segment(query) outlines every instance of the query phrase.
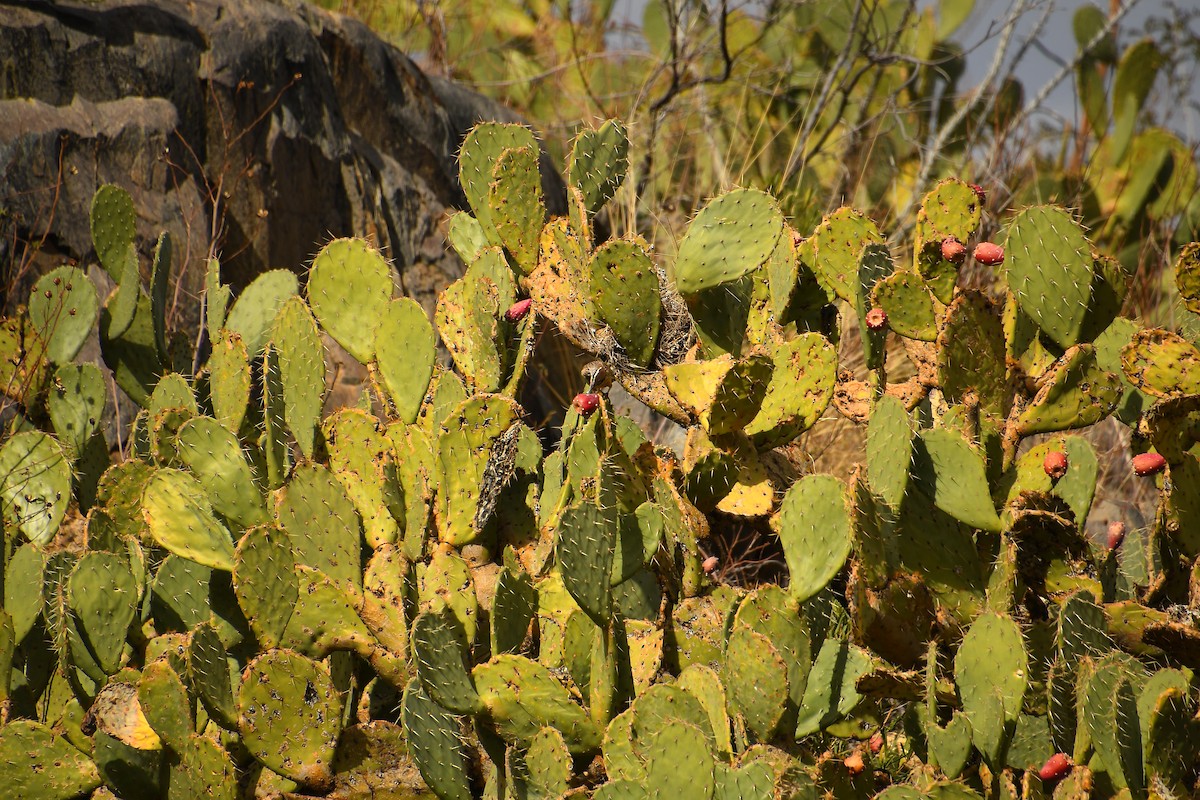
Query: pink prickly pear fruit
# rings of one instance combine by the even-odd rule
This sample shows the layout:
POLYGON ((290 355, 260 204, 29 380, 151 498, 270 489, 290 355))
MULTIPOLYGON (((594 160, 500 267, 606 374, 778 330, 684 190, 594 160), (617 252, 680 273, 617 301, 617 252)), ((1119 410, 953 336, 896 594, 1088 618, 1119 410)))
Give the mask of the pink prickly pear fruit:
POLYGON ((1043 468, 1046 474, 1053 480, 1061 479, 1067 473, 1069 464, 1068 459, 1066 454, 1060 451, 1051 451, 1045 457, 1043 463, 1043 468))
POLYGON ((1136 456, 1132 459, 1132 462, 1135 473, 1139 476, 1145 476, 1157 474, 1163 471, 1166 465, 1165 457, 1157 453, 1144 453, 1136 456))
POLYGON ((1108 526, 1106 540, 1106 545, 1109 550, 1115 550, 1122 544, 1126 534, 1126 526, 1124 522, 1119 520, 1112 520, 1108 526))
POLYGON ((1039 770, 1038 775, 1042 781, 1054 781, 1063 777, 1072 769, 1073 765, 1069 757, 1064 753, 1056 753, 1049 758, 1039 770))
POLYGON ((588 417, 599 407, 600 399, 599 395, 594 393, 581 393, 576 395, 573 401, 573 406, 581 416, 588 417))
POLYGON ((968 184, 973 191, 975 193, 981 204, 986 203, 987 197, 987 191, 981 186, 977 184, 968 184))
POLYGON ((882 734, 876 731, 870 738, 868 744, 873 755, 878 755, 882 749, 884 744, 884 738, 882 734))
POLYGON ((887 326, 888 320, 886 312, 881 307, 876 307, 869 310, 866 315, 865 320, 867 327, 873 331, 878 331, 883 329, 887 326))
POLYGON ((505 319, 510 322, 517 322, 524 318, 530 311, 532 304, 532 299, 527 298, 514 303, 505 313, 505 319))
POLYGON ((977 244, 973 252, 974 259, 980 263, 990 266, 995 266, 1001 264, 1004 260, 1004 249, 1000 246, 990 242, 982 242, 977 244))
POLYGON ((951 236, 943 240, 941 247, 941 253, 944 260, 957 264, 963 263, 967 252, 964 244, 955 237, 951 236))
POLYGON ((710 574, 716 571, 719 565, 719 558, 716 556, 710 556, 703 561, 702 566, 705 573, 710 574))

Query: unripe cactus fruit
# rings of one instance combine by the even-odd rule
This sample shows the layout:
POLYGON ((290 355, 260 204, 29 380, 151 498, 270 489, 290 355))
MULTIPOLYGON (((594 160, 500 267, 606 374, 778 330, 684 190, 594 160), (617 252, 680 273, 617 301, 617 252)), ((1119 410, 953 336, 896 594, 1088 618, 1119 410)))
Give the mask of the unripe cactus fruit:
POLYGON ((599 407, 600 399, 599 395, 594 393, 581 393, 576 395, 573 401, 573 405, 579 414, 584 417, 589 417, 599 407))
POLYGON ((1106 541, 1106 545, 1109 550, 1114 550, 1122 544, 1126 534, 1126 526, 1124 522, 1119 520, 1114 520, 1109 523, 1107 531, 1106 541))
POLYGON ((510 322, 517 322, 524 318, 529 312, 532 305, 532 299, 527 298, 514 303, 505 313, 505 319, 510 322))
POLYGON ((1001 264, 1004 260, 1004 249, 1000 246, 990 242, 982 242, 975 246, 973 254, 974 259, 980 263, 990 266, 995 266, 1001 264))
POLYGON ((1139 476, 1145 476, 1157 474, 1164 470, 1166 463, 1165 458, 1161 455, 1157 453, 1145 453, 1135 456, 1132 460, 1134 471, 1139 476))
POLYGON ((1073 765, 1069 757, 1064 753, 1059 752, 1051 756, 1040 769, 1038 773, 1042 781, 1054 781, 1063 777, 1071 770, 1073 765))
POLYGON ((1059 451, 1052 451, 1046 454, 1043 463, 1043 468, 1046 474, 1053 480, 1059 480, 1066 474, 1069 466, 1067 455, 1063 452, 1059 451))
POLYGON ((868 311, 866 315, 866 324, 869 329, 873 331, 882 330, 887 325, 888 319, 885 311, 879 306, 868 311))
POLYGON ((711 574, 719 567, 719 560, 717 556, 710 556, 703 561, 702 566, 705 573, 711 574))
POLYGON ((950 236, 943 240, 941 247, 942 258, 956 264, 962 263, 965 259, 966 253, 966 246, 954 236, 950 236))
POLYGON ((977 184, 968 184, 978 198, 981 204, 986 203, 987 197, 987 192, 983 187, 977 184))

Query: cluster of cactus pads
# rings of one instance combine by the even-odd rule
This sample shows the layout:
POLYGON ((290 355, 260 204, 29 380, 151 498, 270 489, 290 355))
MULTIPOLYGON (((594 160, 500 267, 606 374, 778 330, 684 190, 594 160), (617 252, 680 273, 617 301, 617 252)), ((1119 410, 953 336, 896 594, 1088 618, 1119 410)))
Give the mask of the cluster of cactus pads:
MULTIPOLYGON (((40 278, 25 310, 0 326, 0 386, 19 408, 0 449, 4 533, 0 668, 0 796, 39 800, 307 795, 730 800, 785 798, 1183 798, 1197 792, 1200 548, 1200 353, 1192 341, 1119 317, 1131 275, 1092 248, 1070 212, 1042 205, 1012 215, 1002 243, 977 242, 986 199, 976 187, 946 179, 923 200, 909 263, 901 263, 869 218, 842 208, 806 237, 791 229, 770 195, 742 188, 708 202, 666 260, 639 238, 595 242, 592 223, 626 177, 628 142, 619 122, 579 136, 568 163, 568 216, 546 220, 534 135, 517 125, 480 124, 461 149, 461 182, 473 211, 452 217, 448 237, 468 268, 441 296, 433 318, 396 291, 391 265, 363 240, 336 239, 319 252, 302 284, 289 270, 264 273, 234 299, 214 262, 207 276, 203 357, 166 325, 171 246, 160 238, 146 289, 129 195, 108 185, 95 196, 91 221, 99 263, 116 284, 104 305, 84 271, 66 266, 40 278), (1093 541, 1084 533, 1102 464, 1082 430, 1113 416, 1132 427, 1139 466, 1118 465, 1160 498, 1154 522, 1093 541), (551 326, 592 357, 591 388, 568 408, 560 431, 534 431, 519 402, 537 330, 551 326), (787 585, 722 585, 702 542, 728 520, 774 533, 786 559, 787 585), (849 478, 780 470, 777 456, 833 410, 866 428, 866 461, 849 478), (102 367, 75 359, 97 326, 106 370, 141 410, 123 440, 130 457, 112 465, 102 426, 110 393, 102 367), (369 369, 362 404, 325 414, 326 336, 369 369), (682 456, 656 444, 607 402, 610 381, 688 431, 682 456), (839 368, 839 339, 861 341, 864 369, 839 368)), ((1178 254, 1177 286, 1189 309, 1200 313, 1200 244, 1178 254)))

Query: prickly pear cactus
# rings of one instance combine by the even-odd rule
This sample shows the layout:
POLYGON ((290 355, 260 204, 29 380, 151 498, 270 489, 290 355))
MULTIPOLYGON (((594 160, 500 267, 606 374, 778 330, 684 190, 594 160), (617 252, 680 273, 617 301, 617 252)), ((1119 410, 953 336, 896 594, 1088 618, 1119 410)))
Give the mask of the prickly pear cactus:
MULTIPOLYGON (((797 232, 768 193, 742 187, 704 202, 676 248, 632 233, 597 242, 610 200, 629 201, 630 138, 613 120, 577 136, 568 159, 568 215, 546 219, 537 139, 524 127, 485 122, 463 142, 459 175, 471 210, 452 217, 447 234, 466 271, 441 294, 433 314, 396 293, 390 264, 367 242, 339 238, 316 254, 304 286, 289 269, 266 272, 234 298, 214 260, 206 276, 204 352, 176 353, 164 310, 172 263, 169 239, 160 239, 144 274, 130 196, 112 186, 96 194, 91 221, 98 260, 118 286, 103 303, 83 268, 63 267, 40 278, 21 314, 0 323, 0 383, 18 410, 0 443, 3 597, 0 613, 0 769, 16 797, 358 796, 381 787, 443 798, 589 796, 599 798, 1172 798, 1200 793, 1197 671, 1200 667, 1200 351, 1188 335, 1118 316, 1130 277, 1094 247, 1069 211, 1048 205, 984 216, 982 193, 955 178, 942 181, 921 202, 911 243, 888 239, 867 215, 846 207, 797 232), (586 353, 582 391, 551 409, 526 403, 525 376, 549 374, 535 345, 548 333, 586 353), (325 408, 329 343, 364 365, 361 401, 355 408, 325 408), (822 474, 808 457, 810 444, 835 426, 861 429, 842 474, 822 474), (685 430, 678 454, 622 413, 636 403, 685 430), (1158 509, 1137 519, 1102 493, 1117 473, 1158 509), (116 443, 106 420, 116 386, 143 408, 116 443), (748 540, 770 555, 753 575, 731 547, 748 540), (1096 445, 1098 424, 1122 434, 1136 453, 1096 445), (103 364, 76 363, 98 329, 103 364), (979 241, 985 222, 1000 226, 999 244, 979 241)), ((1181 251, 1175 278, 1183 310, 1200 311, 1200 243, 1181 251)))

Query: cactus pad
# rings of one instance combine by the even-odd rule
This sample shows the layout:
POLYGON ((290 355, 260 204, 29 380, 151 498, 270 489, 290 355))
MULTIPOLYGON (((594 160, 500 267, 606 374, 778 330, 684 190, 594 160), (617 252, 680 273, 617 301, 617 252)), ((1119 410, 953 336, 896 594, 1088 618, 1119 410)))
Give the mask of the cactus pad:
POLYGON ((19 529, 33 542, 45 546, 53 539, 63 519, 70 501, 72 480, 71 469, 58 442, 52 437, 40 432, 26 431, 11 436, 0 449, 0 500, 5 518, 19 529))
POLYGON ((709 203, 693 220, 680 244, 674 271, 675 282, 681 295, 691 295, 732 282, 757 269, 765 263, 775 248, 784 226, 782 215, 776 202, 768 195, 756 190, 739 189, 720 196, 709 203))
POLYGON ((147 483, 143 493, 143 516, 151 535, 158 544, 175 554, 205 566, 228 571, 233 568, 234 548, 228 530, 214 517, 211 505, 201 484, 187 473, 173 469, 159 469, 147 483))
POLYGON ((314 260, 306 289, 309 303, 322 328, 353 357, 363 364, 370 363, 374 354, 375 333, 394 293, 391 268, 380 252, 361 240, 349 239, 335 239, 323 248, 314 260))
POLYGON ((1094 270, 1091 246, 1078 222, 1064 209, 1048 206, 1035 206, 1019 213, 1009 227, 1006 248, 1008 256, 1004 269, 1005 277, 1021 308, 1039 328, 1064 349, 1079 343, 1090 304, 1094 270))
POLYGON ((842 569, 852 545, 850 513, 845 485, 836 477, 829 475, 809 475, 794 484, 785 496, 779 513, 772 521, 781 540, 790 575, 789 592, 797 601, 804 601, 818 592, 842 569))

